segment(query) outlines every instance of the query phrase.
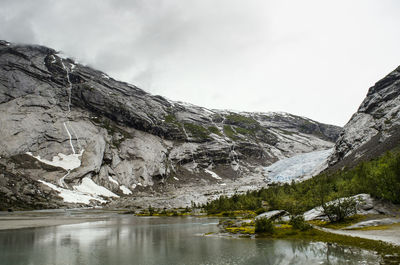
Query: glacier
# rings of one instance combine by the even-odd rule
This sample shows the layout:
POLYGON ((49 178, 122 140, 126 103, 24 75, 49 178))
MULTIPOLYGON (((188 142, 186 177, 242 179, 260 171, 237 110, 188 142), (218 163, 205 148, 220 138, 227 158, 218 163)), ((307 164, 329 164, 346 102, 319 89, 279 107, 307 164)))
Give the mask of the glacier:
POLYGON ((323 170, 326 166, 328 157, 333 153, 333 149, 326 149, 328 150, 317 151, 296 155, 292 157, 280 160, 269 166, 264 168, 267 175, 266 182, 281 182, 285 183, 290 182, 293 180, 303 180, 307 178, 311 177, 317 174, 323 170))

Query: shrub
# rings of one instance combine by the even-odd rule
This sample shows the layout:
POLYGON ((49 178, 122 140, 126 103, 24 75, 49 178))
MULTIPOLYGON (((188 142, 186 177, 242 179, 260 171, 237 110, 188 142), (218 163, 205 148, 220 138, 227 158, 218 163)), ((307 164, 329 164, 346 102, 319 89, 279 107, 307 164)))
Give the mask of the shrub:
POLYGON ((149 205, 148 210, 150 216, 152 216, 154 214, 155 210, 151 205, 149 205))
POLYGON ((324 204, 322 205, 323 209, 325 215, 327 215, 330 221, 333 222, 337 222, 342 221, 347 217, 351 215, 356 214, 356 210, 357 202, 354 198, 344 198, 340 199, 340 198, 335 201, 328 204, 324 204))
POLYGON ((258 215, 259 215, 267 211, 263 208, 259 208, 254 212, 258 215))
POLYGON ((274 228, 273 224, 271 220, 266 218, 258 218, 260 219, 256 219, 255 224, 255 232, 258 233, 262 233, 273 234, 274 232, 274 228))
POLYGON ((305 221, 303 215, 301 215, 293 216, 295 215, 291 216, 289 223, 295 229, 297 229, 303 231, 310 229, 312 227, 307 223, 305 221))

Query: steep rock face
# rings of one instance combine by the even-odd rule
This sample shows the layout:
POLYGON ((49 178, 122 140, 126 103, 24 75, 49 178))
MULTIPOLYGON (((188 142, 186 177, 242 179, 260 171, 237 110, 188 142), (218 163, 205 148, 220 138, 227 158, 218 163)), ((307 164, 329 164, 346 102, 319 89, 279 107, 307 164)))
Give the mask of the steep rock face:
POLYGON ((339 167, 347 165, 351 166, 356 164, 362 160, 370 159, 379 155, 398 146, 400 142, 400 66, 369 89, 368 93, 358 110, 351 118, 349 122, 345 125, 344 129, 336 143, 334 152, 330 158, 329 162, 331 166, 339 167))
MULTIPOLYGON (((193 201, 203 200, 221 192, 230 192, 243 186, 254 188, 263 183, 264 176, 261 168, 283 158, 306 152, 331 148, 342 128, 316 122, 309 119, 285 113, 255 113, 213 110, 152 95, 132 85, 114 80, 101 72, 59 56, 55 50, 41 46, 17 45, 2 41, 0 45, 0 163, 4 171, 0 173, 1 186, 6 187, 15 175, 25 179, 39 190, 49 190, 43 181, 68 189, 74 189, 86 177, 124 197, 120 199, 124 205, 145 204, 142 198, 165 198, 157 201, 160 205, 184 206, 193 201)), ((22 191, 14 189, 0 190, 0 197, 7 198, 8 204, 13 205, 12 201, 8 200, 12 192, 17 198, 22 191)), ((31 196, 29 207, 38 203, 43 207, 43 203, 39 196, 31 196)), ((62 201, 53 191, 51 200, 63 205, 62 201)))

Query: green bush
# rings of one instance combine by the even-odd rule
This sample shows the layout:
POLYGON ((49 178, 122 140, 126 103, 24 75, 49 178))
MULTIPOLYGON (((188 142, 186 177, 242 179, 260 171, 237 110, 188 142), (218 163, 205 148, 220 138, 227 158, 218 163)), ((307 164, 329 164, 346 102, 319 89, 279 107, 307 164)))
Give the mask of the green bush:
POLYGON ((259 208, 254 212, 258 215, 259 215, 267 211, 263 208, 259 208))
POLYGON ((149 204, 148 211, 150 216, 151 216, 155 213, 155 209, 150 205, 149 204))
POLYGON ((258 218, 260 219, 256 219, 255 224, 255 231, 256 233, 260 233, 273 234, 274 232, 274 226, 271 220, 266 218, 258 218))
POLYGON ((336 199, 338 200, 329 204, 322 204, 323 210, 325 215, 327 215, 330 221, 333 222, 338 222, 342 221, 347 217, 356 214, 356 209, 357 201, 353 198, 345 198, 341 199, 336 199))
POLYGON ((296 215, 298 216, 292 215, 294 216, 291 216, 289 223, 295 229, 297 229, 303 231, 310 229, 312 227, 307 223, 305 221, 303 215, 296 215))

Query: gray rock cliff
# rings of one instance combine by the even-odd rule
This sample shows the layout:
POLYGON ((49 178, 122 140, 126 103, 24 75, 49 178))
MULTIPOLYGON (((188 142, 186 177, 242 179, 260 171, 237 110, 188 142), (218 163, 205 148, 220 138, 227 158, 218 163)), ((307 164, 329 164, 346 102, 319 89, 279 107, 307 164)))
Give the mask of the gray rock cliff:
POLYGON ((334 151, 329 162, 333 169, 345 166, 353 166, 363 160, 367 160, 378 156, 387 151, 399 146, 400 142, 400 67, 399 67, 379 81, 372 87, 369 90, 366 97, 355 114, 351 117, 350 121, 346 124, 336 143, 334 151))
MULTIPOLYGON (((81 191, 89 185, 100 185, 120 197, 113 202, 117 206, 143 205, 151 204, 166 207, 188 206, 191 202, 202 203, 218 194, 257 188, 263 185, 264 178, 262 168, 280 159, 300 153, 331 148, 341 131, 340 127, 322 124, 306 118, 284 113, 256 113, 213 110, 152 95, 133 85, 118 81, 101 72, 80 64, 69 58, 62 58, 55 50, 42 46, 20 45, 0 41, 0 187, 1 207, 42 208, 69 206, 75 201, 70 192, 81 191)), ((92 205, 101 203, 105 196, 90 201, 92 205)))

